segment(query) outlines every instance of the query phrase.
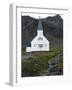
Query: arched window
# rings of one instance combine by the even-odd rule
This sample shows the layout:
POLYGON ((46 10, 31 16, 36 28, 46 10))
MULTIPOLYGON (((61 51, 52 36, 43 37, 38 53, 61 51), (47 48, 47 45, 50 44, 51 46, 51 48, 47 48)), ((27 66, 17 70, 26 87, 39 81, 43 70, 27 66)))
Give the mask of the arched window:
POLYGON ((39 37, 38 40, 43 40, 43 38, 41 37, 39 37))

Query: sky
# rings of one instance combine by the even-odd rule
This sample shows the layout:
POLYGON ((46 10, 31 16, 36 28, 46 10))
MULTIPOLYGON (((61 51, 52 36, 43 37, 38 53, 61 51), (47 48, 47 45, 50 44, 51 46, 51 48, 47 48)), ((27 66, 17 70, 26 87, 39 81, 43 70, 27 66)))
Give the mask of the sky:
POLYGON ((33 17, 37 19, 39 19, 39 15, 41 19, 42 18, 45 18, 49 16, 55 16, 56 14, 60 14, 60 15, 63 19, 63 11, 65 10, 53 9, 48 9, 42 8, 44 9, 34 8, 21 8, 21 12, 22 16, 29 16, 33 17))
MULTIPOLYGON (((33 12, 34 13, 22 13, 22 16, 30 16, 34 18, 39 19, 39 15, 41 19, 42 18, 45 18, 51 16, 55 16, 57 14, 51 13, 53 14, 49 13, 44 13, 46 14, 41 13, 37 13, 33 12)), ((62 17, 63 19, 63 15, 59 15, 62 17)))

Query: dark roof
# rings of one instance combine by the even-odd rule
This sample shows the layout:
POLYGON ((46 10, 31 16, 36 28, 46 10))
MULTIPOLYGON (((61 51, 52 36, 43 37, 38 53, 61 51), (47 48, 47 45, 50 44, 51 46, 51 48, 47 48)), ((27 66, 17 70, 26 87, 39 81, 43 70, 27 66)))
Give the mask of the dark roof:
POLYGON ((30 42, 26 44, 27 47, 31 47, 31 43, 30 42))

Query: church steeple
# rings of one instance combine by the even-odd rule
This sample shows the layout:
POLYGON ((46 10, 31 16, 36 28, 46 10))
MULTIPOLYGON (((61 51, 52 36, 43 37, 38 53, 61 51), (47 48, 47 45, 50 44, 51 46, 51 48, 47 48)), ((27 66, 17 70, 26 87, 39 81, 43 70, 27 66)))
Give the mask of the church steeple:
POLYGON ((37 30, 37 34, 40 35, 38 36, 43 35, 43 29, 40 17, 39 16, 39 20, 37 30))
POLYGON ((42 25, 41 20, 39 15, 39 20, 37 30, 43 30, 43 29, 42 25))

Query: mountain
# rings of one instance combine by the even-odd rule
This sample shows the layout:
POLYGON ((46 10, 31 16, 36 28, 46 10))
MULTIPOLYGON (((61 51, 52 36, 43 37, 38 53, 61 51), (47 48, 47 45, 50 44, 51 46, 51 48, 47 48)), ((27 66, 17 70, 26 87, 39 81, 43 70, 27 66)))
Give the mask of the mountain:
MULTIPOLYGON (((59 44, 63 42, 63 20, 61 16, 57 14, 57 15, 44 18, 41 19, 43 28, 44 36, 50 41, 51 45, 54 44, 59 43, 59 44)), ((25 47, 30 44, 31 40, 37 35, 37 28, 39 20, 29 16, 22 16, 22 22, 21 23, 22 27, 21 25, 22 31, 22 47, 25 47)))
POLYGON ((57 15, 52 17, 48 17, 44 19, 43 20, 43 26, 45 35, 48 36, 46 34, 47 32, 55 37, 60 38, 64 37, 63 36, 63 20, 60 15, 57 15))

